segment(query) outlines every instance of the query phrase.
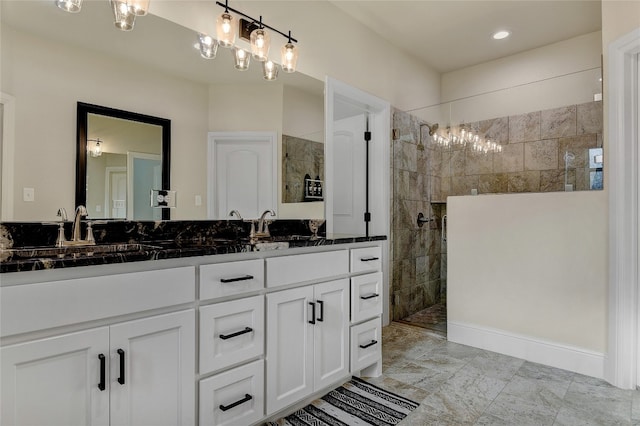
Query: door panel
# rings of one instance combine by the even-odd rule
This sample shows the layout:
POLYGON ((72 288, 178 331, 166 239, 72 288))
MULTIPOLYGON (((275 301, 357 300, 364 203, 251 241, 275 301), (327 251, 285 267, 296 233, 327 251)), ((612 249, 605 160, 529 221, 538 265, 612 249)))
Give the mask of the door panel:
POLYGON ((105 426, 109 424, 109 385, 107 376, 104 391, 97 388, 100 381, 100 353, 105 356, 105 375, 108 371, 109 336, 107 326, 97 329, 75 333, 4 347, 0 351, 2 375, 1 382, 1 397, 0 424, 5 425, 40 425, 57 426, 80 425, 105 426))
POLYGON ((316 285, 314 289, 314 296, 317 306, 316 311, 316 325, 314 329, 314 390, 318 390, 331 384, 348 374, 349 366, 348 353, 349 335, 348 331, 349 317, 349 282, 347 278, 316 285))
POLYGON ((267 294, 267 333, 268 337, 266 362, 267 380, 266 395, 267 399, 267 415, 295 402, 307 395, 313 390, 313 325, 308 323, 311 318, 308 307, 313 295, 313 287, 303 287, 274 293, 267 294))
POLYGON ((334 188, 333 201, 334 233, 357 234, 365 235, 364 213, 365 209, 365 187, 364 182, 366 178, 366 147, 364 139, 365 125, 365 118, 364 113, 356 116, 335 121, 334 126, 334 142, 333 146, 334 158, 334 180, 336 184, 334 188))
POLYGON ((212 132, 209 136, 209 148, 208 171, 209 187, 208 191, 210 219, 226 219, 231 210, 237 210, 246 218, 257 218, 267 209, 277 211, 276 164, 277 153, 276 140, 276 134, 267 132, 226 132, 222 133, 212 132))
POLYGON ((119 425, 188 425, 194 423, 195 333, 195 319, 193 310, 189 310, 120 324, 111 327, 111 423, 119 425), (119 383, 118 378, 124 378, 124 383, 119 383), (124 364, 124 375, 120 369, 124 364), (122 355, 118 353, 119 349, 123 351, 122 355))

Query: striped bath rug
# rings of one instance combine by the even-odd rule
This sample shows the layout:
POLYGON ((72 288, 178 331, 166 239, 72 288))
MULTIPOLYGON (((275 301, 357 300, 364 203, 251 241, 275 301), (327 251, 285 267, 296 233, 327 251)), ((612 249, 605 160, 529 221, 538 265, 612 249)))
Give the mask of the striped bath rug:
POLYGON ((350 381, 335 389, 324 396, 292 414, 276 421, 268 423, 269 426, 281 426, 292 425, 296 426, 309 425, 320 426, 324 425, 355 426, 375 425, 377 426, 396 425, 412 411, 417 408, 419 404, 373 385, 354 376, 350 381))

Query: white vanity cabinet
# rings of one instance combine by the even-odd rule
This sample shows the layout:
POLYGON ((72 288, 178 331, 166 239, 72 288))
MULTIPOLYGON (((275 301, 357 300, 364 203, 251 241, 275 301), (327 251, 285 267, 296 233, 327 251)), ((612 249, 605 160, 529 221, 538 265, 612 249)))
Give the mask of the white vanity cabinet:
POLYGON ((2 370, 2 425, 40 424, 45 425, 139 425, 143 424, 164 425, 189 425, 194 423, 193 407, 194 397, 193 387, 194 355, 194 311, 191 309, 53 337, 2 347, 0 351, 2 370))
MULTIPOLYGON (((349 369, 349 284, 348 277, 274 292, 267 294, 266 394, 267 416, 300 400, 314 392, 322 389, 348 376, 349 369)), ((316 254, 276 258, 272 264, 267 258, 267 283, 269 287, 269 277, 277 277, 277 283, 288 282, 284 276, 300 276, 296 269, 303 265, 319 265, 331 258, 335 263, 333 268, 315 269, 314 278, 321 280, 344 272, 348 264, 348 250, 321 253, 317 260, 312 257, 316 254), (279 269, 270 274, 270 267, 279 269)))
POLYGON ((203 426, 242 425, 253 424, 264 417, 264 353, 265 330, 264 294, 254 294, 264 292, 264 259, 253 259, 204 265, 200 266, 199 353, 199 372, 201 376, 199 383, 199 424, 203 426))
MULTIPOLYGON (((195 423, 195 308, 195 267, 182 267, 125 273, 101 274, 87 277, 4 286, 0 288, 3 345, 0 349, 1 386, 0 393, 0 424, 5 425, 39 424, 44 425, 142 425, 191 425, 195 423), (15 343, 6 345, 3 339, 14 339, 15 343)), ((118 265, 108 271, 122 271, 118 265)))
POLYGON ((382 361, 382 324, 381 317, 383 309, 383 275, 381 271, 382 263, 382 251, 380 246, 374 246, 361 248, 351 249, 350 254, 351 281, 351 317, 350 340, 350 372, 355 375, 363 374, 374 377, 378 376, 383 372, 381 367, 382 361))

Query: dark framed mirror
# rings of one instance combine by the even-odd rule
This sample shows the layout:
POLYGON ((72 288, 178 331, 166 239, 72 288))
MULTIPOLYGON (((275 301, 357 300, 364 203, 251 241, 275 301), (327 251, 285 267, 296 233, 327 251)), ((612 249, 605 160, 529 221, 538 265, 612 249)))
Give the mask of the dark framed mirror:
POLYGON ((82 102, 77 102, 76 180, 75 205, 86 205, 89 218, 98 219, 156 220, 170 220, 170 213, 168 208, 159 209, 152 208, 150 201, 150 189, 170 189, 170 170, 171 120, 82 102))

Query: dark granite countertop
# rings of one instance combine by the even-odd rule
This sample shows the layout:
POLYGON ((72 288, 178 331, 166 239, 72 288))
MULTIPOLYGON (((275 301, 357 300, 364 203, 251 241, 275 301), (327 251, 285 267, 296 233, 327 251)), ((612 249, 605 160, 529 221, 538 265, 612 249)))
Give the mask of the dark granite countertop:
POLYGON ((291 248, 321 246, 387 240, 387 236, 361 236, 336 234, 317 238, 301 235, 281 235, 253 242, 244 237, 228 238, 219 238, 213 237, 164 240, 141 240, 134 243, 129 242, 117 243, 98 243, 93 251, 86 247, 71 247, 62 249, 35 247, 15 247, 11 249, 0 250, 0 273, 6 273, 111 264, 225 254, 291 248))

